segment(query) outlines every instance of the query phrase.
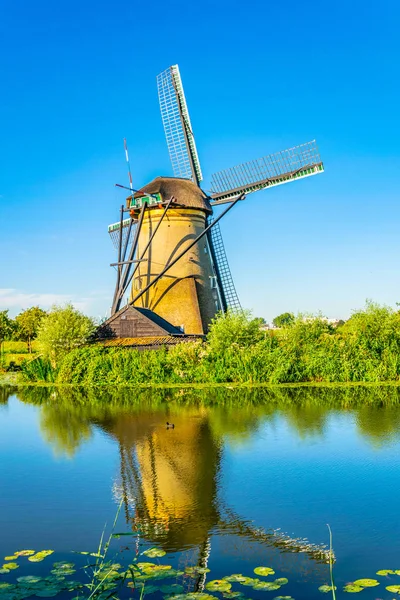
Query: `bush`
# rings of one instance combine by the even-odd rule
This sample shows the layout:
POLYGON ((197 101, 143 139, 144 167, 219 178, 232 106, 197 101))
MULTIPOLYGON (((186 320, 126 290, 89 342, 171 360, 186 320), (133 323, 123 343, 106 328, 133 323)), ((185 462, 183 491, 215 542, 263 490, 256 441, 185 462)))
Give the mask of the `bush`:
POLYGON ((38 329, 37 342, 40 351, 45 358, 49 359, 54 367, 60 362, 62 358, 72 350, 86 344, 95 331, 95 325, 93 319, 84 315, 76 309, 70 303, 63 307, 57 306, 53 306, 50 312, 42 320, 38 329))
MULTIPOLYGON (((91 385, 205 383, 287 383, 310 382, 369 382, 392 381, 400 379, 400 313, 390 308, 367 303, 365 309, 354 313, 347 323, 335 329, 321 316, 297 316, 291 325, 278 331, 265 332, 260 329, 260 322, 248 314, 230 313, 220 316, 213 321, 206 342, 191 342, 157 350, 145 351, 123 348, 106 348, 100 345, 74 349, 68 353, 60 354, 58 372, 53 369, 52 376, 60 383, 73 383, 91 385)), ((43 361, 35 372, 31 369, 28 376, 40 379, 42 369, 45 377, 50 377, 43 361)))

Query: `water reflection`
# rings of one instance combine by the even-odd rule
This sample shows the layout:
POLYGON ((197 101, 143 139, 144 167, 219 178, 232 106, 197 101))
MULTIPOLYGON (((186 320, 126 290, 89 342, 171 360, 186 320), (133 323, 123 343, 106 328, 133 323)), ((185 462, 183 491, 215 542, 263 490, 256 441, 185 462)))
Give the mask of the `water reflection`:
MULTIPOLYGON (((325 561, 327 551, 304 540, 290 538, 278 532, 261 530, 236 513, 218 497, 218 483, 223 445, 228 441, 232 444, 242 443, 267 421, 272 423, 282 402, 260 402, 260 396, 250 391, 245 392, 246 402, 235 393, 223 397, 224 390, 195 392, 185 392, 166 390, 145 390, 141 392, 125 390, 116 395, 112 392, 96 392, 92 390, 25 388, 18 393, 21 400, 41 404, 40 424, 44 439, 50 443, 58 454, 61 450, 70 457, 82 443, 89 438, 94 427, 101 429, 118 444, 120 459, 120 474, 114 486, 115 497, 124 501, 127 521, 148 539, 170 552, 190 548, 199 548, 199 560, 204 566, 209 550, 209 537, 215 529, 288 552, 303 552, 315 559, 325 561), (175 423, 172 430, 165 426, 167 421, 175 423)), ((294 424, 302 435, 308 431, 315 432, 317 422, 321 426, 321 409, 314 407, 304 412, 292 402, 287 409, 289 422, 294 424)), ((274 399, 267 390, 267 399, 274 399)))
MULTIPOLYGON (((70 388, 27 388, 18 389, 18 397, 23 401, 40 405, 40 425, 43 437, 57 453, 72 457, 79 447, 91 437, 95 428, 100 429, 115 441, 119 448, 120 472, 114 486, 114 495, 124 501, 127 522, 147 538, 169 552, 190 548, 198 548, 200 563, 204 566, 208 557, 210 533, 216 529, 286 551, 301 551, 316 559, 326 558, 319 547, 314 547, 303 541, 286 538, 275 532, 266 532, 256 528, 222 502, 218 495, 218 483, 224 444, 243 444, 259 427, 272 426, 276 417, 283 418, 299 439, 324 436, 328 419, 339 410, 350 412, 361 435, 374 447, 379 448, 399 438, 400 426, 399 391, 397 387, 373 388, 286 388, 247 390, 126 390, 101 391, 70 388), (166 429, 166 421, 175 423, 174 429, 166 429)), ((3 390, 2 401, 6 403, 9 393, 3 390)))

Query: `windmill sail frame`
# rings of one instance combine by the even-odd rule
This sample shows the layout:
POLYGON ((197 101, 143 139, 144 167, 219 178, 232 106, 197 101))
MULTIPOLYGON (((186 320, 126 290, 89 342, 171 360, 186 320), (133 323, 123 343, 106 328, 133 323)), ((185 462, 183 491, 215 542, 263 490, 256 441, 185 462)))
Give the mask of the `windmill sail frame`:
POLYGON ((318 148, 314 139, 312 141, 254 160, 218 172, 212 175, 211 194, 213 205, 229 202, 239 194, 243 193, 247 194, 267 188, 324 172, 324 167, 320 157, 318 148))
POLYGON ((157 83, 161 114, 174 176, 191 179, 198 185, 203 178, 187 105, 178 65, 173 65, 157 76, 157 83))

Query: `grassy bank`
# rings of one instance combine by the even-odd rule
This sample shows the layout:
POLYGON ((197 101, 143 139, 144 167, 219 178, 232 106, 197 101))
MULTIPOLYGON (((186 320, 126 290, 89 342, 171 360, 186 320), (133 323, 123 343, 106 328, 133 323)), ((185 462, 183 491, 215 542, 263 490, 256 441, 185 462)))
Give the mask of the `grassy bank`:
POLYGON ((62 356, 56 366, 43 358, 23 364, 23 376, 26 381, 35 382, 39 381, 85 385, 165 385, 188 384, 269 384, 317 382, 359 383, 400 381, 400 313, 390 308, 369 303, 364 310, 356 312, 344 325, 335 329, 322 317, 299 317, 287 327, 279 330, 263 331, 256 320, 244 315, 229 315, 221 317, 214 322, 206 341, 178 345, 169 349, 142 352, 120 348, 106 348, 96 345, 76 349, 62 356))

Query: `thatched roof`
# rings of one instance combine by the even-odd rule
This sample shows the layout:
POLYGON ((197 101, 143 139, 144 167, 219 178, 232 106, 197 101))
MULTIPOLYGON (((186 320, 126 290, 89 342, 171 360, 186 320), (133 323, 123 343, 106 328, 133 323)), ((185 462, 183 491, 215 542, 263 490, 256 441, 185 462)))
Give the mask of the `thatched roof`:
POLYGON ((168 201, 172 195, 178 204, 187 207, 198 208, 212 214, 212 209, 210 203, 210 198, 194 183, 190 180, 181 178, 163 177, 156 177, 153 181, 141 188, 140 192, 135 193, 135 197, 139 197, 145 193, 153 194, 160 193, 163 201, 168 201))

